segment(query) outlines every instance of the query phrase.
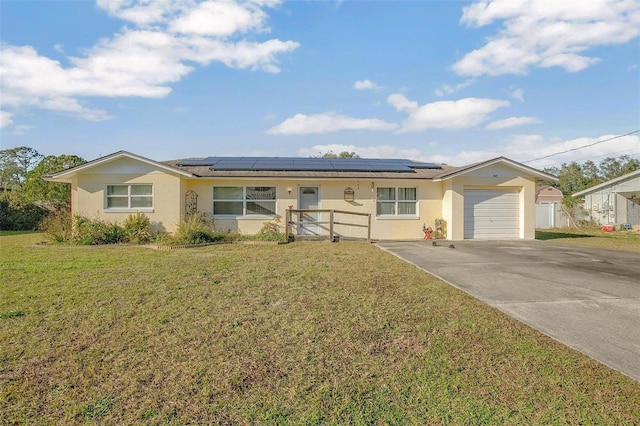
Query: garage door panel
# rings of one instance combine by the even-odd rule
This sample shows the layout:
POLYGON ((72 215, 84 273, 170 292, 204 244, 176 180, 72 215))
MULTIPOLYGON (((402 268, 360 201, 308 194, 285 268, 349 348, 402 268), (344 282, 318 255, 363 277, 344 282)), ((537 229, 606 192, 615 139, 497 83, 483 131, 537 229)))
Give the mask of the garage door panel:
POLYGON ((485 228, 488 226, 492 226, 495 228, 512 228, 519 225, 519 221, 517 219, 509 218, 501 218, 503 219, 497 218, 479 218, 472 222, 465 221, 465 224, 469 223, 471 225, 476 227, 481 226, 485 228))
POLYGON ((469 199, 477 206, 508 206, 518 202, 519 197, 515 196, 516 197, 495 197, 488 199, 484 198, 473 197, 469 199))
POLYGON ((470 189, 465 191, 464 220, 464 238, 498 239, 507 238, 520 238, 520 204, 519 189, 474 190, 470 189))
MULTIPOLYGON (((485 218, 514 218, 518 215, 520 209, 506 208, 504 209, 495 209, 490 212, 486 212, 482 214, 480 214, 476 211, 475 217, 482 219, 485 218)), ((473 214, 469 214, 469 220, 473 221, 472 220, 474 216, 473 214)), ((466 212, 472 213, 475 211, 469 210, 466 212)))

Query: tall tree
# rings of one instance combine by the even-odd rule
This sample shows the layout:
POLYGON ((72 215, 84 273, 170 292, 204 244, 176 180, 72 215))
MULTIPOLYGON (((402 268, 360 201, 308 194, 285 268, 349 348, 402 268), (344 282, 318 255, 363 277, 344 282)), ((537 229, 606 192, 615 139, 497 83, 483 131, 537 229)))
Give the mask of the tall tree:
POLYGON ((584 180, 585 187, 590 187, 598 184, 602 182, 603 180, 599 173, 598 167, 593 161, 589 160, 582 164, 582 168, 584 180))
POLYGON ((620 157, 620 159, 623 163, 621 169, 621 173, 622 175, 630 173, 640 169, 640 159, 634 158, 626 155, 620 157))
POLYGON ((622 156, 618 158, 613 158, 609 157, 604 159, 600 164, 599 170, 600 174, 604 181, 612 179, 634 171, 640 169, 640 160, 632 158, 628 156, 622 156))
POLYGON ((547 183, 562 190, 565 196, 569 196, 573 193, 583 190, 601 183, 640 169, 640 160, 627 156, 622 156, 618 158, 606 158, 596 165, 593 161, 589 160, 581 164, 574 162, 567 164, 563 164, 560 168, 556 167, 548 167, 543 171, 559 177, 558 182, 547 183))
POLYGON ((358 159, 361 157, 354 152, 344 151, 343 151, 338 154, 336 154, 332 151, 328 151, 321 156, 321 158, 353 158, 358 159))
POLYGON ((69 204, 70 200, 70 185, 65 183, 49 182, 42 179, 42 176, 58 172, 86 163, 83 158, 73 155, 62 155, 56 156, 50 155, 41 160, 36 167, 29 171, 26 178, 24 186, 24 195, 27 200, 33 202, 41 202, 53 204, 59 206, 65 206, 69 204))
POLYGON ((570 164, 563 164, 558 174, 558 178, 557 187, 567 196, 587 188, 589 186, 587 180, 584 175, 584 171, 581 165, 575 162, 571 162, 570 164))
POLYGON ((28 172, 34 168, 43 157, 36 149, 24 146, 13 148, 0 151, 0 186, 11 189, 20 188, 24 185, 28 172))
POLYGON ((343 151, 337 156, 340 158, 351 158, 358 159, 361 157, 354 152, 343 151))
POLYGON ((620 173, 622 165, 618 159, 614 158, 605 158, 600 164, 600 174, 605 180, 609 180, 621 175, 620 173))

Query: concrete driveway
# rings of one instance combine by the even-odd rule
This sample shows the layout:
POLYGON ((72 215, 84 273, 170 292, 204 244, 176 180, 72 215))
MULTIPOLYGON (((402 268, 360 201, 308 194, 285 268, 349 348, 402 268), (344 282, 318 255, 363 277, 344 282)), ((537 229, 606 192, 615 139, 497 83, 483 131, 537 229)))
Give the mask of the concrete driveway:
POLYGON ((564 245, 546 241, 463 241, 453 242, 439 241, 435 248, 431 241, 413 242, 377 242, 379 247, 417 266, 475 297, 565 344, 635 379, 640 381, 640 255, 629 253, 564 245), (454 244, 455 248, 448 248, 449 244, 454 244))

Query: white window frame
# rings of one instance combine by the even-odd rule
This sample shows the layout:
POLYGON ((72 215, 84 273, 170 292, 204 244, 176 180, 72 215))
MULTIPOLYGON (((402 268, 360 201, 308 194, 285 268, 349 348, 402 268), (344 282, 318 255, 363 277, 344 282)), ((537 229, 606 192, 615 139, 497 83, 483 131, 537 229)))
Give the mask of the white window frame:
POLYGON ((104 212, 154 212, 154 185, 150 183, 137 183, 133 184, 121 183, 114 183, 110 184, 106 184, 104 190, 104 212), (131 201, 132 197, 142 197, 151 199, 151 207, 131 207, 131 201), (135 186, 151 186, 151 195, 141 195, 137 194, 133 195, 131 188, 135 186), (127 198, 127 207, 109 207, 109 198, 127 198), (108 195, 108 188, 113 186, 127 187, 127 195, 108 195))
POLYGON ((412 219, 419 218, 419 203, 418 188, 410 186, 378 186, 376 189, 376 218, 381 219, 403 219, 401 218, 412 219), (400 189, 415 189, 415 200, 398 200, 398 193, 400 189), (380 200, 377 193, 380 188, 390 189, 394 189, 394 200, 380 200), (408 203, 410 202, 415 203, 415 214, 399 214, 399 204, 404 203, 408 203), (387 204, 393 204, 394 208, 394 214, 378 214, 378 205, 382 203, 387 204))
POLYGON ((277 217, 277 186, 273 185, 257 185, 216 185, 212 187, 212 216, 216 218, 239 218, 237 217, 248 219, 261 219, 277 217), (264 187, 273 188, 275 191, 275 198, 271 200, 257 200, 247 199, 247 187, 264 187), (247 203, 254 201, 265 201, 274 203, 274 214, 247 214, 247 203), (230 214, 216 214, 214 207, 215 202, 242 202, 242 215, 230 214), (216 199, 214 194, 215 188, 242 188, 242 199, 216 199))

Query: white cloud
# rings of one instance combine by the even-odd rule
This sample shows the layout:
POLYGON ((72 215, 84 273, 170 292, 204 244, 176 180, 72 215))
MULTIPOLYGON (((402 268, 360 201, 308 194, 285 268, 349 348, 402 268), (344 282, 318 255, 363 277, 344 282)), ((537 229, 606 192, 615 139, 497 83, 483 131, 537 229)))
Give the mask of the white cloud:
POLYGON ((271 134, 294 135, 303 135, 335 132, 343 130, 392 130, 398 126, 393 123, 386 122, 382 120, 369 118, 365 119, 359 119, 341 115, 331 112, 326 113, 307 115, 299 113, 268 130, 267 133, 271 134))
POLYGON ((231 68, 261 70, 273 73, 277 73, 281 70, 277 65, 277 55, 295 50, 299 47, 299 43, 292 41, 283 41, 275 39, 260 43, 254 42, 242 41, 235 43, 224 42, 217 40, 200 39, 194 41, 190 47, 191 50, 185 54, 185 58, 198 62, 203 65, 206 65, 213 61, 219 61, 231 68))
POLYGON ((362 158, 404 158, 419 161, 422 157, 418 149, 405 149, 389 145, 369 146, 358 146, 350 144, 328 144, 324 145, 315 145, 309 148, 302 148, 298 151, 298 155, 303 157, 310 156, 317 156, 329 152, 339 153, 345 151, 350 152, 354 152, 362 158))
POLYGON ((79 103, 76 99, 65 97, 59 97, 55 98, 42 100, 37 106, 44 109, 59 111, 68 113, 85 119, 91 121, 102 121, 112 118, 107 112, 103 110, 86 108, 79 103))
MULTIPOLYGON (((545 138, 539 135, 515 135, 504 145, 482 150, 475 150, 463 151, 453 155, 434 155, 430 161, 443 162, 449 164, 462 165, 497 157, 504 156, 514 160, 522 162, 581 147, 610 138, 617 135, 604 135, 595 138, 589 137, 583 137, 567 140, 559 138, 545 138)), ((537 168, 556 166, 574 161, 581 162, 588 160, 599 161, 605 157, 618 157, 624 154, 637 154, 640 150, 640 137, 636 135, 629 135, 617 139, 532 162, 526 162, 527 165, 537 168)))
MULTIPOLYGON (((309 148, 303 148, 298 151, 299 156, 315 156, 330 151, 337 153, 345 151, 354 152, 364 158, 404 158, 419 161, 442 163, 457 166, 461 166, 502 156, 522 162, 554 153, 584 146, 602 140, 608 139, 616 135, 603 135, 596 138, 584 137, 567 140, 559 138, 545 138, 539 135, 516 135, 502 145, 482 150, 476 150, 462 151, 453 155, 434 154, 434 149, 429 149, 429 154, 417 149, 406 149, 391 145, 369 146, 359 146, 351 144, 338 144, 316 145, 309 148)), ((640 137, 636 135, 630 135, 607 142, 534 162, 525 163, 536 168, 541 168, 568 163, 573 161, 582 162, 590 159, 597 162, 608 156, 615 157, 625 154, 637 154, 640 150, 640 137)), ((429 142, 428 147, 434 148, 429 142)))
POLYGON ((475 79, 468 79, 463 82, 458 84, 454 86, 449 85, 445 85, 441 88, 435 90, 435 94, 440 97, 444 96, 446 94, 452 94, 457 92, 465 88, 470 86, 475 83, 475 79))
POLYGON ((3 128, 9 126, 12 122, 12 118, 13 114, 6 111, 0 110, 0 128, 3 128))
POLYGON ((359 80, 354 83, 353 88, 357 90, 378 90, 381 88, 377 84, 369 80, 359 80))
POLYGON ((509 118, 501 120, 494 121, 486 125, 486 129, 495 130, 500 129, 504 129, 524 125, 541 123, 541 121, 534 117, 509 117, 509 118))
POLYGON ((13 128, 13 129, 11 133, 16 136, 21 136, 25 134, 31 129, 35 127, 36 126, 28 125, 18 125, 13 128))
POLYGON ((210 35, 221 37, 226 37, 238 32, 246 32, 250 30, 261 30, 266 19, 266 15, 262 9, 250 3, 245 3, 242 6, 232 1, 205 1, 190 10, 172 22, 170 26, 171 31, 176 33, 210 35))
POLYGON ((81 56, 66 58, 71 65, 67 66, 56 60, 40 55, 32 46, 15 46, 4 43, 0 45, 0 81, 3 92, 2 102, 5 107, 33 107, 66 112, 90 120, 101 120, 111 118, 106 111, 93 109, 80 103, 83 97, 130 97, 163 98, 171 92, 171 85, 179 81, 199 66, 205 66, 213 62, 220 62, 231 68, 261 70, 273 73, 279 72, 278 55, 298 49, 298 42, 272 39, 261 42, 242 39, 247 32, 267 32, 265 8, 277 5, 276 1, 250 1, 239 3, 229 1, 194 3, 190 1, 180 2, 165 0, 135 2, 131 0, 99 0, 98 6, 114 16, 132 22, 137 28, 128 27, 84 50, 81 56))
POLYGON ((486 120, 490 113, 501 107, 508 106, 509 101, 483 98, 466 98, 455 101, 440 101, 426 104, 421 106, 415 101, 409 101, 403 94, 391 94, 386 101, 397 110, 406 112, 410 115, 402 124, 400 132, 418 131, 433 128, 444 129, 467 128, 477 126, 486 120))
POLYGON ((632 71, 638 68, 637 64, 633 64, 627 67, 627 71, 632 71))
POLYGON ((404 95, 400 93, 390 95, 387 99, 387 102, 397 110, 400 111, 412 111, 418 109, 419 105, 417 101, 409 101, 404 95))
POLYGON ((166 22, 169 18, 188 6, 188 2, 181 2, 170 0, 141 1, 129 0, 97 0, 97 6, 104 10, 112 16, 131 22, 139 26, 147 26, 153 24, 162 23, 166 22))
POLYGON ((522 102, 524 101, 524 97, 523 95, 524 93, 522 89, 518 88, 513 88, 512 86, 512 90, 509 94, 509 96, 522 102))
POLYGON ((485 45, 467 54, 452 66, 456 74, 473 76, 486 75, 524 74, 532 67, 560 67, 569 72, 577 72, 598 62, 600 58, 590 57, 582 54, 594 47, 626 43, 640 35, 640 1, 594 0, 584 1, 577 7, 575 2, 540 0, 484 0, 463 8, 461 22, 471 27, 480 27, 502 20, 502 26, 496 35, 488 39, 485 45))

